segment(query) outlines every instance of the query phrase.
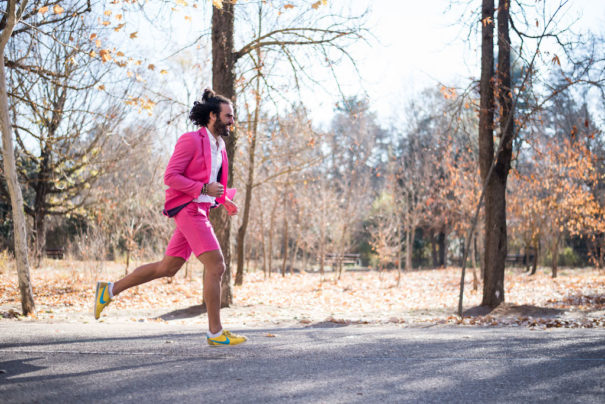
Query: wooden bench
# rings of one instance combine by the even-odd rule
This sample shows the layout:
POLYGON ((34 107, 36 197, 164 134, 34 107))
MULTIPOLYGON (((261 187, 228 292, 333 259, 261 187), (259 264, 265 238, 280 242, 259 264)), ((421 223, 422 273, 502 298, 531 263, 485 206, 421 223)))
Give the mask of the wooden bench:
POLYGON ((534 258, 533 254, 508 254, 505 259, 505 263, 510 264, 514 264, 527 265, 532 262, 534 258))
POLYGON ((58 259, 63 259, 64 257, 64 249, 62 248, 56 248, 50 249, 52 248, 48 248, 45 250, 47 258, 58 259))
POLYGON ((332 264, 340 262, 344 265, 345 264, 353 264, 359 266, 361 266, 360 254, 346 253, 342 255, 333 253, 329 253, 325 255, 325 261, 332 264))

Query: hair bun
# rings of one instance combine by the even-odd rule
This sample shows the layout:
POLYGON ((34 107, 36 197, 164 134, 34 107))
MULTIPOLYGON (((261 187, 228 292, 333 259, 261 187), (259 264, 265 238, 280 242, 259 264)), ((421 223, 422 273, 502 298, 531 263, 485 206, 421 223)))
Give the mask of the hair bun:
POLYGON ((203 93, 202 100, 204 102, 208 101, 211 98, 215 97, 215 94, 213 90, 209 88, 206 88, 203 93))

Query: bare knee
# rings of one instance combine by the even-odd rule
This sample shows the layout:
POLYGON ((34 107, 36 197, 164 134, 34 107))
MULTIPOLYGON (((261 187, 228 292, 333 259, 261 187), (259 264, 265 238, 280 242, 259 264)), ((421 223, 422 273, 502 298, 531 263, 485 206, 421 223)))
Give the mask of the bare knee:
POLYGON ((170 257, 171 258, 165 257, 159 264, 158 272, 161 277, 173 277, 180 269, 185 262, 182 258, 170 257))
POLYGON ((223 278, 222 277, 226 269, 226 266, 223 260, 219 260, 221 261, 216 261, 206 266, 206 272, 207 270, 210 274, 219 278, 223 278))
POLYGON ((215 251, 212 251, 201 254, 198 258, 204 264, 206 274, 216 278, 221 279, 226 269, 226 267, 222 253, 219 249, 215 251))

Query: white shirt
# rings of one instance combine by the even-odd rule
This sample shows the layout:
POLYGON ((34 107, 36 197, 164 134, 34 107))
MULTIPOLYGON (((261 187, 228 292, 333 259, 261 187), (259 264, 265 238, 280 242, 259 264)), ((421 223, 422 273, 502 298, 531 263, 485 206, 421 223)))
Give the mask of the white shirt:
MULTIPOLYGON (((212 154, 211 163, 211 171, 209 180, 208 184, 218 181, 218 173, 222 165, 222 150, 226 148, 223 139, 219 136, 217 140, 212 134, 208 128, 205 128, 209 136, 211 153, 212 154)), ((214 204, 216 198, 206 195, 200 195, 196 199, 192 200, 195 202, 208 203, 214 204)))

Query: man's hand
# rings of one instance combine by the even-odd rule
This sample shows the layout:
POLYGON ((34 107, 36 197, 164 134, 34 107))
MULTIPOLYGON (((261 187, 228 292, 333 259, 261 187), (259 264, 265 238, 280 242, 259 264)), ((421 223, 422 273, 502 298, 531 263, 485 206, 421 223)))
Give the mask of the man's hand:
POLYGON ((229 216, 233 216, 237 214, 238 212, 238 208, 236 204, 232 201, 226 198, 225 199, 225 203, 224 201, 223 205, 226 209, 229 216))
POLYGON ((224 190, 224 188, 222 184, 218 182, 214 182, 207 185, 207 195, 213 197, 219 197, 223 194, 224 190))

